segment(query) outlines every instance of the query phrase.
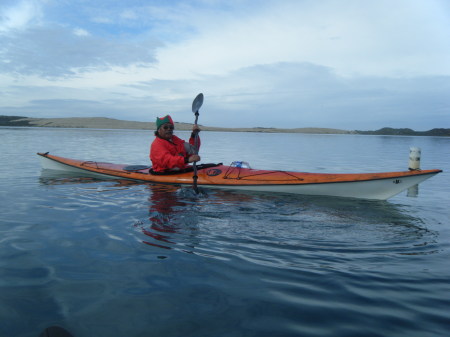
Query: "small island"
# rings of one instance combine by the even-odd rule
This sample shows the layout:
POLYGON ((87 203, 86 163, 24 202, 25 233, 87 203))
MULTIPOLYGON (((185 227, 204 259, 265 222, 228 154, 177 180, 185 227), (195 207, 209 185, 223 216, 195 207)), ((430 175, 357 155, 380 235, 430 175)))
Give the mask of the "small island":
MULTIPOLYGON (((33 118, 21 116, 10 116, 0 115, 0 126, 19 127, 44 127, 67 128, 84 128, 107 129, 130 129, 151 130, 155 130, 155 123, 151 122, 145 122, 129 121, 100 117, 45 118, 33 118)), ((436 128, 426 131, 417 131, 407 128, 392 128, 386 127, 375 131, 347 130, 328 128, 317 128, 313 127, 301 128, 293 128, 289 129, 279 128, 255 127, 251 128, 233 128, 211 127, 201 125, 202 130, 207 131, 246 132, 277 133, 297 133, 320 134, 350 134, 373 135, 415 136, 435 136, 446 137, 450 136, 450 128, 436 128)), ((176 130, 191 130, 193 124, 187 123, 176 123, 176 130)))

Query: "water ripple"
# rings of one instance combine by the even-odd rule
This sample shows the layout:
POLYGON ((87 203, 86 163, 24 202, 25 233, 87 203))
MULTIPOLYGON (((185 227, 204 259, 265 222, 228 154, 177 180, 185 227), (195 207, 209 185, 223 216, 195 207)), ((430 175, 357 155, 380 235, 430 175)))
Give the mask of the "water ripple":
POLYGON ((436 253, 438 249, 435 238, 438 234, 423 226, 420 219, 409 215, 407 209, 384 202, 352 201, 324 198, 312 198, 285 196, 269 196, 258 194, 239 194, 231 192, 210 192, 206 198, 194 199, 187 197, 174 187, 151 187, 151 194, 149 200, 149 218, 141 220, 138 226, 147 237, 143 242, 158 247, 182 251, 225 260, 237 257, 247 262, 281 268, 365 268, 389 268, 383 261, 388 257, 396 259, 403 255, 416 256, 436 253))

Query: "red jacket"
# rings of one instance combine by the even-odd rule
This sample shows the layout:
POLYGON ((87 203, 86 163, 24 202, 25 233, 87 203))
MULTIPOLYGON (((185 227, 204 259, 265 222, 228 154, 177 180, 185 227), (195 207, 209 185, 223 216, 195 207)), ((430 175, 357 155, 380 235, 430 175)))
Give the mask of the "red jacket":
MULTIPOLYGON (((185 141, 173 135, 171 141, 165 140, 157 136, 150 146, 150 159, 152 162, 152 169, 156 172, 162 172, 178 168, 179 169, 183 169, 187 167, 187 160, 192 153, 188 153, 185 148, 185 141)), ((189 144, 194 145, 195 140, 192 136, 189 140, 189 144)), ((199 140, 199 148, 200 146, 200 137, 199 140)))

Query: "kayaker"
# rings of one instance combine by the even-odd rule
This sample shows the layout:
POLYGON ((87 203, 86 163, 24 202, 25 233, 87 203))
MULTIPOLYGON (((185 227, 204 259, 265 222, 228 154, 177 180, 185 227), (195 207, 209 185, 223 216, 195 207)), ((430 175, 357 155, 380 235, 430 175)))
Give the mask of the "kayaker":
MULTIPOLYGON (((155 138, 151 145, 150 152, 150 159, 152 162, 152 171, 156 173, 163 173, 182 170, 188 167, 189 163, 200 161, 201 157, 197 154, 194 146, 195 142, 195 135, 200 132, 198 125, 193 125, 192 133, 188 143, 173 134, 174 128, 174 123, 170 115, 156 118, 156 125, 155 138)), ((200 146, 200 140, 198 137, 198 146, 200 146)))

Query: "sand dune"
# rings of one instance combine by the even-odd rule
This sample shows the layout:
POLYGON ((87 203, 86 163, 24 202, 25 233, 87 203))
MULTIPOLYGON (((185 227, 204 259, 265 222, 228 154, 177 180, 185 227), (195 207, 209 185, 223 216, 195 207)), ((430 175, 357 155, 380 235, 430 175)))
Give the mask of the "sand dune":
MULTIPOLYGON (((127 121, 108 118, 98 117, 84 118, 86 117, 60 118, 28 118, 23 117, 8 121, 11 125, 16 125, 42 127, 77 128, 119 129, 134 129, 155 130, 155 123, 151 122, 147 122, 127 121)), ((346 134, 352 132, 344 130, 327 128, 300 128, 288 129, 266 128, 257 127, 253 128, 223 128, 217 127, 201 126, 201 129, 207 131, 249 132, 290 133, 304 133, 327 134, 346 134)), ((191 130, 193 124, 185 123, 174 123, 177 130, 191 130)))

